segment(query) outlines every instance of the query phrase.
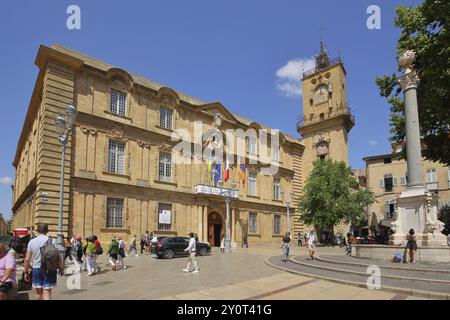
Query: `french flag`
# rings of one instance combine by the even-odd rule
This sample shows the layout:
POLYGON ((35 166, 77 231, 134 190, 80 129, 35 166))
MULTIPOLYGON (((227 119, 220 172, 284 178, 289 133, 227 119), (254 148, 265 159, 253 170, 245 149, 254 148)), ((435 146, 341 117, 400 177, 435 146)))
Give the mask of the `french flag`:
POLYGON ((229 178, 229 173, 230 169, 229 162, 227 159, 226 163, 226 167, 224 175, 224 181, 227 182, 229 178))

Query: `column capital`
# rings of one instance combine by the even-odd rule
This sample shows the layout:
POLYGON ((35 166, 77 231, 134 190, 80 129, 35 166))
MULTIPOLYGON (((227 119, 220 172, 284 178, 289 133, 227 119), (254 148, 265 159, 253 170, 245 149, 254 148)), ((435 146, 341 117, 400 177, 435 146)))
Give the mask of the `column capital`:
POLYGON ((399 83, 403 91, 405 91, 412 88, 416 89, 419 83, 420 79, 416 70, 410 70, 409 72, 405 72, 403 75, 398 78, 399 83))

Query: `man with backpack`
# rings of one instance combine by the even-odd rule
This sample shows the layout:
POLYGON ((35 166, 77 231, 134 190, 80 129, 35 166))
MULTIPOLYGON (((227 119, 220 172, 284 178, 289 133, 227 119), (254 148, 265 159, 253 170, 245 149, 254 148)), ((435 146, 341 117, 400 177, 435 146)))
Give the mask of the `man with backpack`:
POLYGON ((83 246, 82 241, 80 236, 77 236, 72 243, 72 250, 71 254, 73 259, 76 266, 77 272, 81 273, 83 261, 82 262, 83 252, 83 246))
POLYGON ((38 300, 51 300, 51 296, 52 288, 56 286, 58 273, 61 277, 64 273, 62 266, 62 260, 56 247, 56 239, 47 236, 48 230, 48 224, 38 224, 37 228, 38 236, 28 242, 28 247, 24 263, 24 269, 28 270, 31 262, 33 268, 32 275, 32 286, 35 288, 38 300))
POLYGON ((111 242, 109 246, 108 253, 110 258, 109 259, 110 264, 111 262, 112 267, 112 271, 116 271, 117 265, 118 256, 119 252, 119 244, 116 240, 116 238, 117 237, 113 236, 111 242))

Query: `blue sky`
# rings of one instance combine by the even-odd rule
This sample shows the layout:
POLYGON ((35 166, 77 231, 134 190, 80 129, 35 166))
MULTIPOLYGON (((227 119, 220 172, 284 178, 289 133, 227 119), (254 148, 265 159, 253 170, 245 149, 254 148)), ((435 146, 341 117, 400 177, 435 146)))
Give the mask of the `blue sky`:
POLYGON ((347 90, 350 104, 356 118, 356 124, 349 136, 350 164, 356 168, 364 168, 363 156, 389 152, 389 112, 384 99, 380 97, 374 82, 374 77, 396 70, 395 45, 400 31, 393 26, 394 10, 399 5, 416 4, 421 1, 377 0, 318 1, 258 0, 233 0, 99 1, 28 1, 18 0, 3 3, 0 24, 1 59, 0 94, 1 139, 0 156, 0 210, 9 218, 12 198, 8 178, 14 178, 12 163, 21 129, 38 72, 34 62, 40 43, 49 46, 53 43, 58 43, 181 91, 205 101, 219 101, 232 111, 297 137, 296 118, 301 112, 301 96, 280 91, 280 85, 293 79, 277 77, 277 72, 290 61, 301 61, 312 58, 319 48, 320 29, 331 57, 341 53, 347 72, 347 90), (81 30, 69 30, 66 26, 66 9, 73 3, 81 8, 81 30), (381 7, 381 30, 370 30, 366 27, 367 7, 372 4, 381 7))

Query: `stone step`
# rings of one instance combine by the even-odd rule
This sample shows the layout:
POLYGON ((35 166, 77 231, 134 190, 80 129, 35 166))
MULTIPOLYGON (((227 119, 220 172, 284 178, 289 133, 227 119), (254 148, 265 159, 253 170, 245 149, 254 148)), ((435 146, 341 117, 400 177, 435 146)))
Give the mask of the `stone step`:
MULTIPOLYGON (((331 267, 329 263, 325 265, 319 265, 320 261, 310 261, 304 256, 295 257, 287 262, 282 262, 282 256, 276 256, 267 259, 266 263, 271 266, 289 272, 299 274, 304 276, 318 278, 345 284, 368 288, 368 280, 371 275, 361 271, 348 270, 340 268, 331 267), (298 257, 303 260, 298 261, 298 257)), ((380 284, 381 290, 394 292, 421 297, 436 299, 450 299, 450 282, 445 280, 431 281, 428 279, 399 277, 401 276, 384 275, 381 271, 380 284)))

